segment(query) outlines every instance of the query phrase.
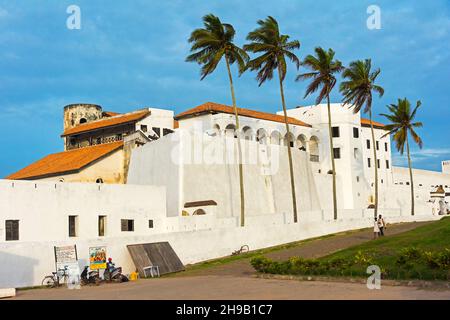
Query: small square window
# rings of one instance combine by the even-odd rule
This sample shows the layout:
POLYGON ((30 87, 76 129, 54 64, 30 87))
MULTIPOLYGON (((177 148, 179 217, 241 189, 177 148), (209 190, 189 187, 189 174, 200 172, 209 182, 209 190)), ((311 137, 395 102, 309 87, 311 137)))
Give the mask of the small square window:
POLYGON ((333 152, 334 159, 340 159, 340 148, 335 148, 334 147, 333 152))
POLYGON ((359 138, 359 129, 356 127, 354 127, 353 130, 353 137, 355 138, 359 138))
POLYGON ((129 232, 134 231, 134 220, 128 219, 121 219, 121 231, 125 232, 129 232))
POLYGON ((149 228, 154 228, 154 224, 153 220, 149 220, 149 228))
POLYGON ((5 223, 5 240, 8 241, 14 241, 19 240, 19 220, 6 220, 5 223))
POLYGON ((141 125, 140 127, 142 132, 147 132, 148 130, 148 129, 147 125, 141 125))
POLYGON ((339 127, 332 127, 332 137, 338 137, 340 136, 340 132, 339 127))

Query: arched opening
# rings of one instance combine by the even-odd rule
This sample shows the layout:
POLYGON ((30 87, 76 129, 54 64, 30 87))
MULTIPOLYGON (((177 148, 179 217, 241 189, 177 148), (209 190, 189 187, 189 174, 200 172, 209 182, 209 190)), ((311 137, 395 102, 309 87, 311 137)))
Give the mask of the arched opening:
POLYGON ((270 140, 271 144, 280 145, 281 135, 278 131, 274 131, 271 133, 270 140))
POLYGON ((194 211, 192 215, 206 215, 206 212, 202 209, 198 209, 194 211))
POLYGON ((288 133, 285 134, 283 143, 284 143, 285 147, 286 146, 294 147, 294 136, 290 131, 288 135, 288 133))
POLYGON ((225 129, 225 136, 228 137, 232 137, 236 138, 237 136, 236 132, 236 128, 234 124, 228 124, 225 129))
POLYGON ((214 124, 213 128, 212 132, 213 131, 212 135, 218 137, 221 135, 220 126, 218 124, 214 124))
POLYGON ((242 130, 242 135, 243 139, 248 140, 253 140, 253 131, 249 126, 245 126, 242 130))
POLYGON ((256 141, 260 143, 261 144, 267 144, 267 132, 262 128, 261 128, 257 130, 256 137, 256 141))
POLYGON ((302 151, 306 151, 306 136, 302 134, 301 134, 297 137, 296 142, 296 146, 298 149, 302 151))
POLYGON ((87 122, 87 119, 86 118, 82 118, 79 120, 79 124, 82 124, 87 122))
POLYGON ((310 139, 309 143, 310 159, 311 162, 319 162, 319 140, 316 136, 312 136, 310 139))
POLYGON ((97 178, 96 181, 96 183, 101 183, 99 184, 103 183, 103 179, 101 178, 97 178))

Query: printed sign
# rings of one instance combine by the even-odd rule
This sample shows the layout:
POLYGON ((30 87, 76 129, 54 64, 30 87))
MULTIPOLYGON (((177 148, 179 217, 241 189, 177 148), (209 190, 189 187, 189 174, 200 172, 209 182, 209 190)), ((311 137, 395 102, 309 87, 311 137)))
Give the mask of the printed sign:
POLYGON ((76 245, 71 246, 55 247, 54 248, 55 254, 55 258, 56 266, 57 270, 62 269, 66 266, 74 265, 78 265, 77 256, 77 252, 76 245))
POLYGON ((106 269, 106 247, 102 246, 98 247, 90 247, 89 249, 90 269, 93 270, 102 269, 106 269))

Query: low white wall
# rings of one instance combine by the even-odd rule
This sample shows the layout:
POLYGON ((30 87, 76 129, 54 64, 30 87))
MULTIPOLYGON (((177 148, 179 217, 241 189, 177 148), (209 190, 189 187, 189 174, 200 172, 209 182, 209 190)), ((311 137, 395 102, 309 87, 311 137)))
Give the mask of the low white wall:
MULTIPOLYGON (((107 255, 113 258, 116 264, 123 267, 125 273, 130 273, 135 269, 126 246, 132 244, 168 241, 172 246, 184 264, 188 264, 229 255, 235 250, 246 244, 253 250, 324 235, 344 231, 372 226, 373 210, 358 210, 352 211, 346 210, 338 212, 339 220, 332 220, 332 211, 319 211, 304 213, 299 218, 299 223, 293 225, 290 215, 256 216, 250 217, 247 221, 247 226, 242 228, 237 226, 237 219, 231 218, 218 218, 205 216, 168 218, 167 228, 173 228, 170 232, 135 236, 81 239, 75 238, 63 241, 52 241, 0 243, 0 287, 19 287, 39 285, 45 275, 50 274, 54 269, 54 261, 53 246, 72 245, 77 245, 80 268, 88 264, 88 247, 102 245, 107 246, 107 255)), ((430 220, 436 220, 441 217, 428 215, 409 216, 391 215, 383 212, 387 217, 388 223, 430 220)))

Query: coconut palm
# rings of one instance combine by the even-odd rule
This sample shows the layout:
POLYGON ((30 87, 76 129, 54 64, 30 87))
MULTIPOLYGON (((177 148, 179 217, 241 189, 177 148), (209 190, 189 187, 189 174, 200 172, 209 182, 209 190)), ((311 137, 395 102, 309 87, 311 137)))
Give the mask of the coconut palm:
POLYGON ((417 110, 421 105, 421 101, 417 101, 414 110, 411 110, 411 104, 406 98, 402 99, 398 99, 398 105, 392 104, 387 106, 390 114, 380 114, 386 118, 391 122, 384 127, 389 131, 382 137, 393 134, 393 140, 395 141, 397 150, 398 150, 402 156, 404 154, 405 144, 407 153, 408 163, 410 176, 411 196, 411 215, 414 215, 414 188, 413 177, 410 153, 409 139, 408 135, 410 134, 416 144, 422 149, 423 143, 419 135, 415 132, 414 128, 418 128, 422 127, 422 122, 414 122, 417 110))
POLYGON ((286 57, 294 63, 299 69, 300 61, 292 51, 299 48, 300 44, 298 40, 289 41, 290 36, 280 34, 278 23, 273 17, 269 16, 264 20, 258 20, 257 23, 260 26, 248 34, 247 39, 252 42, 243 46, 246 51, 258 54, 260 55, 247 63, 247 68, 253 71, 257 71, 257 80, 260 86, 266 81, 273 78, 274 70, 278 71, 280 91, 288 142, 287 145, 293 206, 294 222, 297 222, 297 207, 291 149, 290 132, 288 121, 284 93, 283 84, 287 71, 286 57))
POLYGON ((332 171, 333 201, 334 219, 337 219, 336 173, 335 165, 333 139, 332 136, 332 123, 330 105, 330 94, 337 81, 335 75, 341 73, 344 68, 339 60, 334 60, 335 53, 331 48, 326 51, 322 47, 317 47, 315 50, 316 56, 308 55, 301 64, 303 66, 311 70, 311 72, 298 75, 295 81, 311 79, 311 83, 308 86, 304 98, 305 98, 319 90, 320 90, 315 102, 318 106, 326 97, 327 103, 329 136, 330 146, 330 155, 332 166, 332 171))
POLYGON ((245 70, 245 66, 249 59, 249 57, 245 51, 233 43, 235 34, 235 30, 231 24, 222 23, 218 17, 212 14, 208 14, 203 17, 204 28, 197 29, 192 32, 189 41, 192 45, 191 50, 192 54, 187 57, 185 61, 192 62, 196 62, 202 66, 201 71, 201 81, 208 75, 215 71, 220 61, 224 58, 226 64, 230 86, 233 107, 235 116, 236 128, 238 135, 237 142, 238 146, 240 191, 240 223, 243 227, 245 223, 245 198, 243 174, 242 155, 240 136, 240 128, 232 75, 230 65, 237 63, 240 75, 245 70))
POLYGON ((375 195, 374 214, 377 218, 378 206, 378 181, 377 158, 375 144, 376 146, 372 117, 372 107, 373 93, 378 93, 379 97, 382 97, 384 93, 384 89, 380 86, 375 84, 376 79, 380 73, 380 69, 371 70, 371 59, 363 60, 358 60, 350 63, 349 67, 344 70, 343 77, 347 81, 343 81, 340 86, 340 90, 344 97, 343 100, 343 104, 353 106, 354 113, 358 113, 364 106, 363 112, 369 114, 373 149, 375 176, 375 195))

